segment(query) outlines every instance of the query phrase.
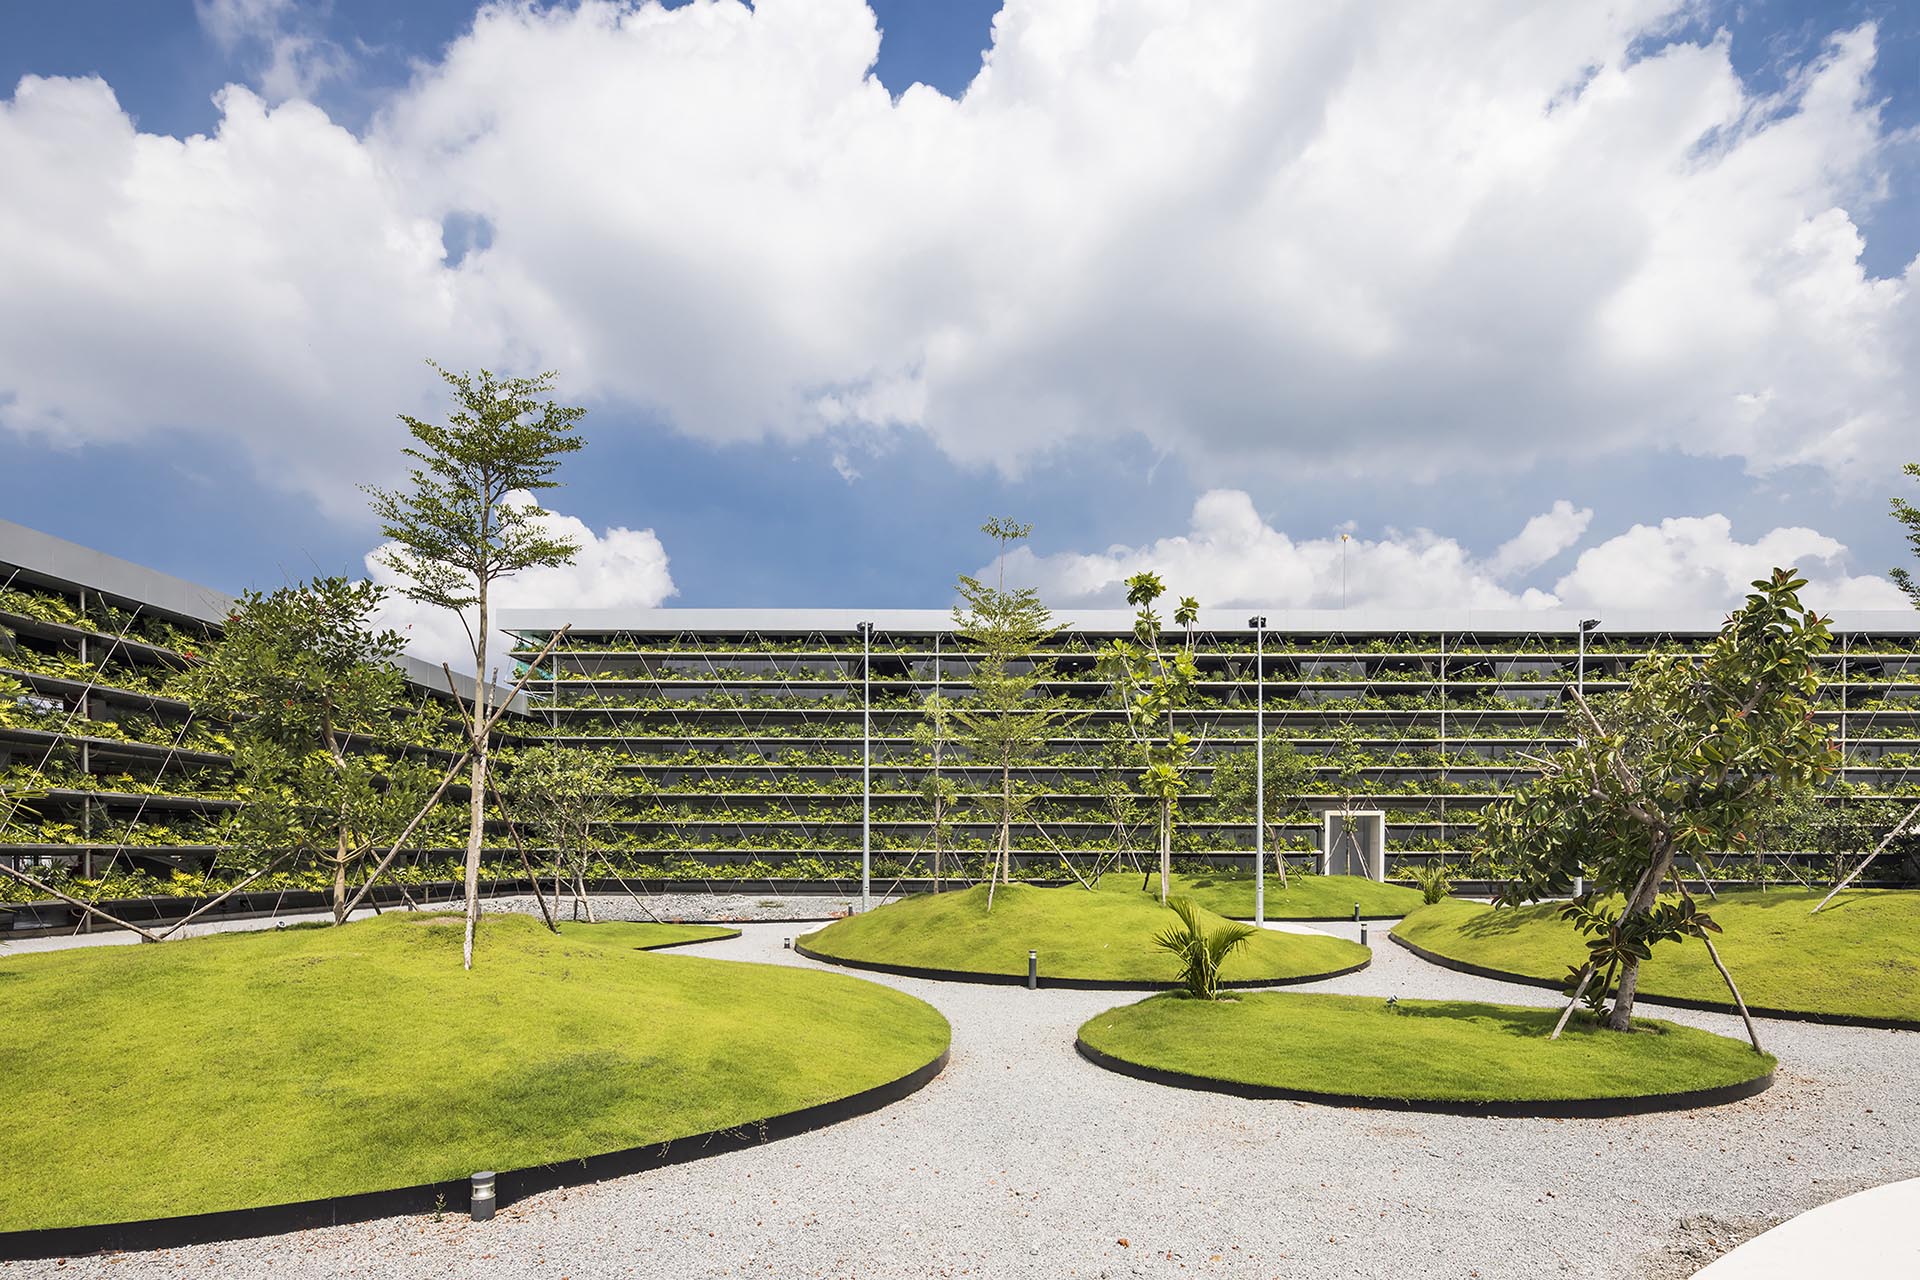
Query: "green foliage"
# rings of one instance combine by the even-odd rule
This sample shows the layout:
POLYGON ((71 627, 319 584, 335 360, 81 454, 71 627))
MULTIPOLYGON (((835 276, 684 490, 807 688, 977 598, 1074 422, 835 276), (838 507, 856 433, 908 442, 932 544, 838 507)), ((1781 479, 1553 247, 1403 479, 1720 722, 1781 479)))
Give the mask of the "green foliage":
POLYGON ((1779 798, 1808 789, 1835 770, 1839 757, 1826 729, 1812 715, 1819 682, 1814 660, 1831 644, 1828 622, 1798 599, 1806 581, 1781 568, 1761 581, 1696 662, 1661 654, 1634 665, 1626 691, 1576 706, 1587 732, 1579 744, 1544 761, 1542 777, 1484 811, 1480 827, 1484 856, 1507 869, 1500 900, 1511 905, 1560 893, 1583 870, 1598 894, 1620 894, 1626 905, 1607 925, 1605 953, 1618 964, 1619 986, 1611 1026, 1627 1028, 1639 966, 1656 943, 1688 936, 1688 918, 1654 912, 1655 899, 1679 855, 1710 865, 1720 851, 1744 849, 1779 798))
POLYGON ((952 703, 943 695, 936 692, 926 697, 924 719, 914 727, 912 740, 916 751, 929 759, 931 767, 919 780, 918 794, 926 802, 933 856, 933 869, 936 891, 945 874, 944 857, 948 847, 950 816, 962 793, 951 775, 940 771, 952 735, 952 703))
MULTIPOLYGON (((1904 528, 1909 547, 1916 556, 1920 556, 1920 508, 1903 498, 1896 496, 1891 499, 1891 506, 1894 517, 1904 528)), ((1906 568, 1893 568, 1888 575, 1909 597, 1920 609, 1920 585, 1906 568)), ((1903 467, 1903 473, 1910 478, 1920 479, 1920 463, 1910 462, 1903 467)))
POLYGON ((1174 814, 1181 794, 1187 789, 1195 752, 1192 736, 1177 727, 1174 714, 1190 704, 1199 675, 1194 653, 1198 603, 1191 597, 1181 598, 1174 616, 1184 635, 1179 645, 1164 646, 1164 626, 1153 605, 1167 590, 1157 574, 1144 571, 1128 579, 1128 603, 1137 607, 1132 640, 1116 639, 1100 652, 1097 669, 1100 677, 1111 682, 1126 714, 1126 727, 1141 755, 1140 790, 1157 803, 1159 814, 1160 894, 1163 905, 1167 898, 1174 814))
MULTIPOLYGON (((1283 848, 1285 839, 1278 826, 1290 816, 1295 798, 1311 790, 1314 779, 1312 758, 1299 751, 1283 729, 1268 733, 1264 749, 1264 810, 1268 824, 1268 848, 1283 848)), ((1256 811, 1255 775, 1260 765, 1253 750, 1240 749, 1218 755, 1210 785, 1211 795, 1226 814, 1250 819, 1256 811)))
MULTIPOLYGON (((584 446, 574 430, 585 409, 561 406, 547 398, 557 374, 501 378, 488 371, 456 373, 429 362, 451 389, 458 407, 443 426, 400 414, 415 444, 403 450, 414 462, 407 491, 364 487, 390 545, 379 553, 382 562, 408 581, 407 596, 455 612, 482 603, 489 583, 527 568, 569 564, 579 547, 570 540, 552 535, 536 519, 538 504, 515 496, 558 486, 552 477, 563 456, 584 446)), ((485 655, 484 627, 473 636, 476 656, 485 655)))
POLYGON ((992 517, 981 528, 998 543, 997 576, 993 586, 967 574, 957 580, 961 602, 952 613, 957 636, 970 652, 973 696, 954 704, 949 714, 954 736, 972 762, 997 768, 1000 838, 995 872, 1004 882, 1011 874, 1011 827, 1018 822, 1032 789, 1015 772, 1039 758, 1051 737, 1063 730, 1067 717, 1063 700, 1043 688, 1055 675, 1054 664, 1044 649, 1061 632, 1034 588, 1005 586, 1004 561, 1013 544, 1027 537, 1032 526, 992 517))
POLYGON ((1589 1010, 1599 1015, 1612 991, 1614 978, 1630 961, 1643 962, 1651 958, 1654 942, 1719 933, 1722 929, 1684 892, 1675 898, 1658 900, 1647 911, 1628 916, 1617 901, 1611 903, 1588 893, 1561 908, 1561 914, 1586 940, 1588 954, 1584 964, 1570 966, 1563 987, 1569 998, 1581 989, 1582 980, 1590 971, 1596 980, 1589 981, 1581 996, 1589 1010))
POLYGON ((407 490, 364 489, 389 541, 376 555, 403 579, 409 597, 455 613, 469 630, 475 685, 469 719, 471 761, 464 961, 470 967, 479 912, 477 885, 484 834, 487 768, 491 739, 487 654, 491 636, 490 595, 493 582, 530 568, 571 564, 579 545, 548 530, 532 493, 558 486, 553 476, 564 456, 584 446, 573 430, 586 410, 545 399, 557 376, 550 371, 531 378, 499 378, 490 372, 455 373, 432 364, 453 392, 457 407, 444 426, 401 415, 415 443, 403 451, 414 461, 407 490), (476 609, 471 623, 463 610, 476 609))
MULTIPOLYGON (((1722 931, 1713 936, 1724 963, 1738 975, 1742 995, 1755 1006, 1813 1014, 1903 1019, 1920 1025, 1920 890, 1849 890, 1816 916, 1808 912, 1825 892, 1789 886, 1766 890, 1723 891, 1710 912, 1722 931)), ((1394 934, 1444 957, 1545 982, 1558 982, 1590 960, 1593 934, 1582 935, 1560 901, 1499 908, 1457 898, 1417 911, 1395 926, 1394 934)), ((1645 995, 1730 1004, 1729 992, 1702 945, 1691 943, 1656 947, 1640 972, 1640 989, 1645 995)), ((1603 917, 1618 911, 1622 900, 1616 897, 1590 903, 1603 917)))
POLYGON ((1253 926, 1228 920, 1209 931, 1204 914, 1190 898, 1174 897, 1166 905, 1177 917, 1179 923, 1165 927, 1152 938, 1155 945, 1175 956, 1178 964, 1176 980, 1189 997, 1204 1000, 1218 999, 1220 969, 1226 958, 1260 932, 1253 926))
POLYGON ((1420 891, 1423 903, 1430 906, 1444 900, 1449 895, 1455 879, 1455 869, 1438 859, 1406 867, 1405 875, 1420 891))
POLYGON ((346 733, 375 731, 405 698, 404 675, 389 663, 403 648, 402 638, 392 630, 375 631, 368 622, 386 590, 370 582, 351 582, 341 577, 325 577, 268 593, 248 590, 226 620, 224 637, 204 661, 184 676, 182 691, 201 713, 242 724, 248 738, 296 749, 337 741, 346 733))
POLYGON ((506 797, 518 827, 552 852, 556 881, 563 866, 574 887, 576 910, 587 901, 586 882, 589 859, 596 848, 600 828, 616 810, 615 781, 617 766, 611 753, 541 744, 519 751, 505 785, 506 797))
POLYGON ((226 621, 224 639, 183 680, 183 690, 200 712, 232 722, 235 793, 244 803, 222 822, 221 834, 233 861, 257 868, 290 857, 298 864, 322 863, 333 873, 336 922, 344 920, 347 885, 355 865, 380 843, 398 835, 426 798, 431 767, 417 761, 348 748, 352 734, 381 737, 391 725, 406 720, 406 682, 391 662, 403 645, 396 632, 374 630, 368 620, 384 594, 379 586, 332 576, 266 593, 248 591, 226 621))

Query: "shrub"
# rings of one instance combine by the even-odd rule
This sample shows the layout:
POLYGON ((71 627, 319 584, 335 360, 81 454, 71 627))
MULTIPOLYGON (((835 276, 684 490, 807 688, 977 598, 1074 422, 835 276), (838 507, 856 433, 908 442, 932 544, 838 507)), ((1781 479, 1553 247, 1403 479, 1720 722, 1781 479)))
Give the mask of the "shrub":
POLYGON ((1208 934, 1200 909, 1188 897, 1174 897, 1166 905, 1180 920, 1179 925, 1170 925, 1154 936, 1153 943, 1177 957, 1179 968, 1176 979, 1190 997, 1207 1000, 1218 999, 1218 972, 1225 959, 1257 932, 1254 926, 1228 921, 1208 934))

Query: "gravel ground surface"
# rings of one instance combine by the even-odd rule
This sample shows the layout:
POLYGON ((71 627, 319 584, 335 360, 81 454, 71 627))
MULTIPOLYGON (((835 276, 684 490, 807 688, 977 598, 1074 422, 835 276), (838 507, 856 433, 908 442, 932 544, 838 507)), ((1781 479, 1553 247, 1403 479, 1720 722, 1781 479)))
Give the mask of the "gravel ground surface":
MULTIPOLYGON (((953 1062, 939 1079, 902 1103, 824 1131, 651 1173, 537 1197, 506 1207, 492 1224, 414 1217, 157 1253, 0 1265, 0 1276, 393 1277, 1164 1277, 1680 1277, 1786 1216, 1871 1185, 1920 1174, 1920 1042, 1914 1034, 1765 1021, 1762 1035, 1783 1061, 1775 1088, 1753 1100, 1701 1112, 1591 1121, 1483 1119, 1340 1109, 1169 1090, 1098 1070, 1072 1052, 1076 1026, 1125 994, 1022 989, 878 978, 934 1003, 954 1024, 953 1062)), ((1386 942, 1377 924, 1373 968, 1314 990, 1549 1003, 1551 993, 1443 971, 1386 942)), ((700 955, 807 965, 781 946, 781 925, 749 925, 741 938, 701 946, 700 955)), ((1671 1019, 1738 1035, 1737 1019, 1649 1009, 1671 1019)))
MULTIPOLYGON (((858 895, 808 894, 776 896, 721 892, 662 894, 630 896, 592 895, 591 906, 597 919, 639 921, 653 920, 695 923, 734 923, 760 921, 824 921, 849 914, 858 904, 858 895)), ((494 898, 483 903, 484 912, 512 911, 536 915, 538 908, 532 896, 494 898)), ((561 920, 575 919, 573 898, 562 894, 556 905, 561 920)), ((873 900, 876 907, 894 899, 876 894, 873 900)))
MULTIPOLYGON (((722 893, 683 893, 644 895, 592 895, 592 911, 598 919, 639 921, 656 920, 673 922, 824 921, 848 914, 858 902, 857 894, 792 894, 780 896, 722 893)), ((37 937, 10 937, 0 930, 0 956, 81 946, 126 945, 142 941, 135 933, 109 928, 93 933, 64 932, 37 937)), ((208 919, 189 924, 172 935, 176 938, 268 928, 284 923, 332 919, 329 912, 287 912, 276 916, 208 919)), ((482 899, 482 912, 539 913, 532 895, 482 899)), ((422 898, 419 905, 430 910, 460 910, 458 899, 422 898)), ((572 898, 564 897, 557 903, 561 920, 574 919, 572 898)), ((369 907, 355 911, 351 919, 369 918, 377 913, 369 907)), ((888 896, 875 895, 875 905, 894 900, 888 896)), ((152 925, 157 932, 167 926, 152 925)))

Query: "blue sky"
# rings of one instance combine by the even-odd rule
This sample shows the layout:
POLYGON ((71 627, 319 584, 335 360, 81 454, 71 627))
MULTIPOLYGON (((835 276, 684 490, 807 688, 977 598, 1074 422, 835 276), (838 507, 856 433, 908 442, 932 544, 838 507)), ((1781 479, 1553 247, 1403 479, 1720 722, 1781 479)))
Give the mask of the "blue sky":
POLYGON ((359 566, 376 539, 351 482, 388 478, 401 441, 390 414, 435 404, 426 356, 552 366, 589 412, 588 446, 548 504, 592 529, 653 529, 681 604, 939 605, 986 556, 979 519, 1013 513, 1038 526, 1029 575, 1063 602, 1106 601, 1129 565, 1164 559, 1221 602, 1323 603, 1325 549, 1343 528, 1368 545, 1369 598, 1384 603, 1639 601, 1622 567, 1654 565, 1656 592, 1719 594, 1768 556, 1811 556, 1840 603, 1885 604, 1868 582, 1903 553, 1886 511, 1919 399, 1920 308, 1903 277, 1920 244, 1920 9, 1888 2, 1643 5, 1628 26, 1477 10, 1452 49, 1414 35, 1415 8, 1296 23, 1223 4, 1197 29, 1165 30, 1151 3, 1123 0, 1092 30, 1042 0, 1020 0, 995 36, 996 2, 875 0, 873 20, 840 4, 639 31, 542 7, 476 22, 472 4, 223 0, 133 5, 76 0, 0 7, 0 94, 25 77, 99 77, 125 115, 96 98, 13 100, 0 154, 60 154, 57 178, 0 195, 45 304, 28 297, 0 371, 9 518, 229 589, 359 566), (297 176, 336 161, 368 190, 320 225, 344 228, 338 258, 312 261, 297 176), (358 274, 357 249, 412 234, 437 219, 445 261, 358 274), (543 111, 578 89, 542 202, 503 191, 545 148, 543 111), (1392 150, 1416 118, 1462 156, 1456 172, 1392 150), (860 28, 877 19, 880 106, 860 96, 860 28), (1244 493, 1255 521, 1199 516, 1195 502, 1212 491, 1244 493), (230 84, 258 96, 259 126, 243 139, 230 84), (98 209, 105 189, 127 203, 95 229, 65 209, 98 209), (128 137, 152 166, 129 182, 128 137), (1718 516, 1730 531, 1661 521, 1718 516), (987 53, 995 83, 968 94, 987 53), (495 100, 487 76, 525 79, 495 100), (198 151, 148 143, 215 136, 198 151))

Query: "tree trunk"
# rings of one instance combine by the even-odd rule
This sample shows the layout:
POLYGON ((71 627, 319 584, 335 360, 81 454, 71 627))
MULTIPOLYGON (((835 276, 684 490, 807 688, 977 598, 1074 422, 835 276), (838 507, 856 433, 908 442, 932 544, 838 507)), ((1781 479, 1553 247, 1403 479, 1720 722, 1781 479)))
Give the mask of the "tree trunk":
MULTIPOLYGON (((1659 887, 1666 879, 1672 864, 1673 852, 1671 845, 1663 841, 1655 850, 1653 861, 1630 897, 1615 928, 1621 932, 1630 920, 1648 913, 1657 899, 1659 887)), ((1618 1031, 1629 1030, 1641 960, 1629 953, 1622 961, 1615 1002, 1607 1023, 1610 1029, 1618 1031)))
POLYGON ((347 916, 347 879, 346 874, 347 860, 347 830, 342 826, 339 831, 334 868, 335 872, 333 891, 333 914, 336 925, 344 924, 347 916))
POLYGON ((1001 884, 1010 883, 1010 836, 1013 801, 1010 769, 1003 756, 1002 773, 1002 795, 1001 828, 999 835, 999 871, 1001 884))
POLYGON ((463 946, 463 968, 471 970, 479 910, 479 877, 485 817, 485 787, 487 779, 488 714, 485 673, 488 609, 487 582, 483 574, 478 580, 478 625, 475 634, 475 678, 473 728, 474 746, 471 764, 469 828, 464 875, 465 919, 463 946))
POLYGON ((1281 843, 1278 828, 1269 828, 1269 838, 1273 845, 1273 853, 1276 873, 1280 882, 1280 886, 1283 891, 1287 888, 1287 872, 1285 860, 1285 849, 1281 843))
POLYGON ((336 809, 337 841, 335 859, 333 913, 336 926, 345 923, 347 912, 346 866, 348 859, 347 801, 345 789, 345 763, 344 752, 335 737, 330 703, 326 703, 322 719, 323 745, 328 753, 335 771, 336 782, 341 788, 336 809))
MULTIPOLYGON (((944 819, 944 797, 936 791, 934 806, 934 838, 933 889, 936 894, 940 893, 943 868, 944 819)), ((936 747, 936 770, 938 766, 938 752, 936 747)))
POLYGON ((1159 843, 1159 870, 1160 874, 1159 899, 1161 905, 1165 906, 1168 899, 1168 888, 1170 873, 1170 850, 1172 801, 1164 797, 1160 802, 1159 843))
POLYGON ((574 863, 574 890, 576 898, 576 919, 579 919, 579 911, 584 909, 586 922, 591 924, 596 922, 587 886, 585 872, 585 859, 583 855, 574 863))

